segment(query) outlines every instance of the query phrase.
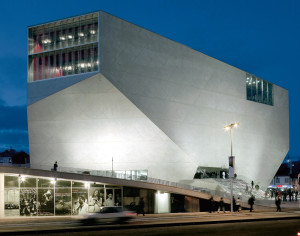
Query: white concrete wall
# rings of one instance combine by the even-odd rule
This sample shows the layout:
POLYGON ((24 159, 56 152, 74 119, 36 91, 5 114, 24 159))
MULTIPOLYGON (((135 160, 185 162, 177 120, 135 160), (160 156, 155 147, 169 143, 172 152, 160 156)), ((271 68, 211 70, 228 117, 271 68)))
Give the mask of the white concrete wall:
MULTIPOLYGON (((225 125, 238 121, 241 127, 234 130, 233 153, 236 157, 236 173, 249 181, 254 180, 255 184, 268 186, 289 148, 288 91, 274 85, 274 107, 246 100, 246 72, 240 70, 180 44, 105 13, 100 12, 100 66, 101 74, 79 81, 61 87, 59 78, 52 83, 46 94, 42 91, 27 95, 31 102, 28 108, 28 122, 31 162, 35 165, 45 165, 52 166, 55 161, 65 167, 111 170, 111 156, 114 156, 114 170, 137 169, 148 169, 150 177, 176 181, 192 179, 198 166, 227 167, 230 153, 230 136, 222 129, 225 125)), ((43 80, 30 87, 38 90, 43 88, 43 80)))
POLYGON ((67 167, 97 170, 112 170, 111 158, 114 157, 114 170, 148 170, 148 176, 160 179, 169 180, 177 182, 182 179, 192 179, 198 166, 168 137, 131 102, 102 75, 99 74, 82 81, 28 106, 28 123, 31 163, 35 166, 43 165, 51 168, 56 160, 60 167, 67 167))
POLYGON ((208 166, 227 167, 230 153, 230 140, 229 133, 224 132, 223 127, 228 124, 238 121, 241 127, 234 130, 233 153, 236 157, 236 172, 239 177, 244 176, 249 181, 253 180, 260 185, 267 186, 270 182, 289 149, 288 91, 274 85, 274 107, 246 100, 246 72, 238 69, 187 47, 103 12, 100 15, 100 49, 101 73, 107 78, 123 93, 175 143, 201 166, 208 166))

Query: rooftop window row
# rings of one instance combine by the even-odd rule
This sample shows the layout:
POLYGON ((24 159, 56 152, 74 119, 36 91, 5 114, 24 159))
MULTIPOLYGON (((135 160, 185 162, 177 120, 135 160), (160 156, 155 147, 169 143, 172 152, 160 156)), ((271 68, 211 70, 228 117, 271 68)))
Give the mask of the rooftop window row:
POLYGON ((247 100, 248 100, 269 105, 273 105, 273 84, 261 79, 247 73, 246 78, 246 79, 247 100))
POLYGON ((96 13, 94 14, 86 15, 43 25, 29 28, 28 51, 29 55, 43 52, 48 51, 56 50, 69 47, 96 42, 98 41, 98 14, 96 13))

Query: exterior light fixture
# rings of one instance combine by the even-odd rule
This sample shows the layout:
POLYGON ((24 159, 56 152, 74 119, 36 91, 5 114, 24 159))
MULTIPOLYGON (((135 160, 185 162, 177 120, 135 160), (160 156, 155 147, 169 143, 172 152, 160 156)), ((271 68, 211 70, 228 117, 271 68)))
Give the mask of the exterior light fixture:
POLYGON ((86 182, 85 184, 85 188, 89 188, 90 187, 90 183, 86 182))
MULTIPOLYGON (((232 155, 232 139, 233 133, 232 129, 239 126, 239 124, 240 123, 237 122, 233 123, 224 127, 225 130, 230 130, 230 152, 229 163, 231 162, 229 169, 232 168, 233 172, 234 172, 234 157, 232 155)), ((232 177, 231 175, 229 176, 230 180, 231 200, 230 198, 231 206, 231 213, 233 213, 233 177, 234 173, 232 173, 232 177)))
POLYGON ((51 179, 50 183, 51 181, 51 184, 55 184, 56 183, 56 179, 51 179))

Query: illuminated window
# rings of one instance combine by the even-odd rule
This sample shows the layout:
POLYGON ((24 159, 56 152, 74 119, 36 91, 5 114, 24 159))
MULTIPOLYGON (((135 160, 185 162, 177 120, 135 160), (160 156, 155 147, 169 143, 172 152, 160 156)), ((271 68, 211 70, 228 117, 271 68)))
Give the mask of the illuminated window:
POLYGON ((246 86, 247 100, 253 101, 269 105, 273 105, 273 85, 270 83, 266 81, 249 74, 247 74, 246 77, 246 86))
POLYGON ((99 71, 98 44, 98 13, 94 13, 86 15, 50 23, 29 28, 28 37, 28 81, 31 82, 46 79, 96 71, 99 71))

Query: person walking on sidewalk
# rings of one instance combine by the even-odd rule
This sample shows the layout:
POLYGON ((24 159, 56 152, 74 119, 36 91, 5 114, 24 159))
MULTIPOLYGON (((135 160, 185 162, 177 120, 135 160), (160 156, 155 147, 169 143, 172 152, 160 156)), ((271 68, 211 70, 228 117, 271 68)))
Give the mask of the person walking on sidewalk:
POLYGON ((233 204, 233 210, 235 213, 236 209, 236 200, 234 196, 233 196, 232 200, 233 204))
POLYGON ((218 212, 218 214, 220 210, 224 212, 222 213, 225 213, 225 206, 224 201, 222 196, 219 203, 218 212))
POLYGON ((238 197, 236 201, 236 211, 239 212, 240 212, 240 197, 238 197))
POLYGON ((281 199, 278 195, 275 200, 275 203, 277 208, 277 212, 281 212, 281 206, 280 208, 281 203, 281 199))
POLYGON ((54 164, 54 166, 53 170, 56 171, 57 171, 57 166, 58 168, 57 160, 54 164))
POLYGON ((248 199, 248 203, 250 206, 250 212, 254 211, 253 210, 253 207, 255 199, 253 195, 250 195, 252 196, 248 199))
POLYGON ((212 213, 213 209, 213 196, 211 196, 208 203, 209 213, 212 213))
POLYGON ((144 202, 143 197, 141 197, 138 205, 138 211, 140 211, 136 213, 138 214, 140 214, 138 213, 143 214, 143 216, 145 216, 144 207, 145 203, 144 202))

